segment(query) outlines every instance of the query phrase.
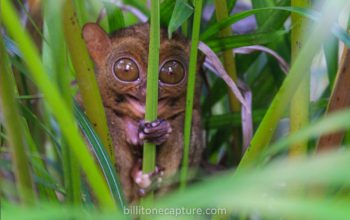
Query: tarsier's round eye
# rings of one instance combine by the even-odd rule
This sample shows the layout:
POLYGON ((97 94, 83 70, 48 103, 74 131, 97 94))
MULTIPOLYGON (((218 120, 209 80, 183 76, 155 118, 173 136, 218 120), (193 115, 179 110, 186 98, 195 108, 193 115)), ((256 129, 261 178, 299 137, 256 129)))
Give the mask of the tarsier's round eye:
POLYGON ((118 79, 129 82, 137 80, 139 76, 139 71, 137 66, 135 62, 132 60, 128 58, 122 58, 115 62, 113 69, 114 73, 118 79))
POLYGON ((175 60, 172 60, 168 61, 164 64, 163 65, 160 70, 159 77, 160 81, 167 84, 176 84, 180 82, 184 77, 185 75, 185 71, 183 65, 179 62, 175 60))

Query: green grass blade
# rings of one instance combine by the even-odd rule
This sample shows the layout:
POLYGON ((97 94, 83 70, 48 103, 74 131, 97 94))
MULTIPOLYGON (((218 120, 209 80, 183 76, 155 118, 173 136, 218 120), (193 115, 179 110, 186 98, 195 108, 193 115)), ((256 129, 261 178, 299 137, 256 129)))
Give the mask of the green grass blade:
MULTIPOLYGON (((325 42, 324 46, 325 60, 326 58, 328 76, 329 82, 330 85, 334 85, 334 81, 336 77, 338 66, 339 61, 338 57, 339 51, 339 43, 336 37, 333 36, 329 36, 331 37, 325 42)), ((331 88, 328 90, 330 91, 333 89, 331 88)))
POLYGON ((66 40, 67 44, 75 71, 80 93, 82 98, 85 110, 88 117, 94 126, 108 152, 111 159, 114 163, 115 158, 114 153, 114 149, 107 125, 107 120, 102 103, 102 99, 100 95, 98 86, 95 78, 94 67, 90 57, 85 43, 82 37, 81 28, 78 23, 72 0, 66 0, 63 8, 64 10, 63 20, 66 40))
POLYGON ((171 19, 172 15, 176 2, 177 1, 171 0, 164 0, 160 5, 160 21, 162 25, 168 26, 171 19))
POLYGON ((168 35, 170 39, 172 37, 172 33, 178 28, 191 16, 193 12, 193 8, 187 3, 187 0, 176 0, 176 2, 171 18, 169 22, 168 29, 168 35))
POLYGON ((342 0, 337 2, 337 4, 327 2, 323 9, 323 16, 321 21, 316 26, 308 37, 304 47, 300 52, 298 57, 292 67, 290 71, 272 102, 267 112, 255 134, 248 149, 244 155, 240 164, 239 165, 239 169, 253 164, 255 159, 259 154, 269 143, 280 119, 285 110, 289 104, 291 98, 294 94, 300 82, 304 79, 305 73, 309 68, 314 56, 324 41, 329 36, 330 30, 341 8, 345 5, 346 1, 342 0))
MULTIPOLYGON (((258 31, 262 32, 269 31, 277 30, 281 28, 285 22, 288 17, 290 16, 290 12, 289 11, 277 10, 272 10, 270 11, 269 11, 257 14, 258 18, 260 16, 258 15, 263 15, 263 19, 258 22, 259 24, 258 31)), ((290 6, 291 4, 291 0, 282 0, 277 3, 272 3, 271 1, 267 2, 256 0, 255 0, 253 4, 255 9, 277 6, 290 6)))
POLYGON ((148 7, 147 8, 147 4, 145 4, 145 1, 135 0, 124 0, 123 2, 126 4, 132 5, 133 6, 140 10, 142 13, 148 17, 150 17, 150 11, 148 7))
POLYGON ((293 160, 284 160, 273 163, 266 167, 257 169, 247 169, 238 175, 232 175, 232 171, 220 177, 216 176, 207 180, 184 191, 162 199, 157 203, 156 207, 162 208, 169 207, 182 208, 180 207, 222 208, 226 208, 227 212, 231 211, 235 214, 250 214, 269 218, 289 218, 292 216, 298 219, 345 219, 349 216, 348 201, 340 200, 336 201, 328 197, 321 197, 318 195, 311 195, 314 187, 344 184, 346 186, 350 186, 350 180, 349 175, 343 175, 349 171, 347 165, 350 158, 350 152, 347 150, 340 152, 334 152, 318 157, 305 158, 300 158, 293 160), (295 196, 293 192, 295 184, 309 186, 306 196, 295 196), (322 176, 319 172, 315 172, 316 168, 322 170, 322 176), (205 197, 207 199, 197 199, 205 197))
MULTIPOLYGON (((317 12, 313 10, 309 9, 294 7, 271 7, 267 8, 254 9, 238 13, 223 20, 222 21, 212 25, 203 32, 200 39, 203 41, 207 40, 218 33, 222 29, 234 23, 251 15, 273 9, 274 10, 280 10, 287 11, 299 14, 319 23, 322 23, 322 16, 317 12)), ((348 33, 342 28, 337 24, 332 24, 332 28, 331 30, 334 35, 339 39, 345 43, 350 48, 350 37, 348 33)))
MULTIPOLYGON (((252 5, 254 9, 264 8, 268 7, 272 7, 275 6, 275 2, 272 0, 267 0, 263 1, 257 0, 252 0, 252 5)), ((267 12, 260 13, 256 15, 256 18, 257 24, 260 28, 266 21, 271 15, 271 11, 265 11, 267 12)))
POLYGON ((209 47, 214 51, 216 52, 220 52, 226 50, 245 46, 260 45, 270 43, 275 41, 280 38, 287 33, 285 30, 280 30, 278 31, 262 33, 245 34, 239 35, 232 35, 234 36, 220 38, 209 40, 206 42, 209 47))
MULTIPOLYGON (((38 125, 45 134, 50 137, 51 140, 55 146, 58 152, 59 152, 60 147, 61 149, 60 143, 58 139, 43 122, 25 105, 21 105, 21 111, 23 115, 27 118, 27 120, 38 124, 38 125)), ((57 155, 61 158, 61 154, 57 155)))
POLYGON ((21 202, 26 205, 34 204, 35 198, 34 188, 31 175, 29 167, 29 162, 27 156, 27 144, 26 144, 24 128, 21 120, 17 103, 15 97, 15 89, 16 87, 14 78, 11 69, 8 56, 2 39, 0 39, 0 100, 4 123, 4 126, 6 130, 9 143, 13 167, 13 171, 17 180, 16 183, 19 197, 21 202))
POLYGON ((5 26, 14 39, 23 55, 24 60, 36 84, 44 96, 47 103, 61 128, 63 134, 66 138, 71 148, 82 167, 97 199, 102 208, 111 209, 115 209, 115 204, 110 194, 106 183, 103 178, 87 148, 79 132, 75 122, 73 114, 67 106, 56 85, 51 82, 41 62, 37 51, 27 32, 25 31, 20 22, 11 3, 7 0, 3 0, 1 3, 1 16, 5 26))
MULTIPOLYGON (((216 129, 221 128, 236 127, 240 127, 241 125, 241 114, 239 113, 229 113, 225 114, 215 115, 208 117, 207 116, 204 120, 204 124, 207 129, 216 129)), ((256 123, 260 122, 266 112, 266 110, 255 110, 252 114, 253 118, 253 122, 256 123)))
POLYGON ((19 206, 8 202, 2 202, 2 215, 3 219, 26 219, 35 220, 58 219, 63 219, 86 220, 97 220, 95 219, 104 220, 123 220, 129 218, 125 215, 118 213, 114 212, 102 213, 89 207, 82 207, 66 206, 59 203, 48 203, 42 202, 38 204, 38 206, 30 208, 26 207, 19 206))
POLYGON ((339 112, 333 113, 315 122, 293 134, 288 137, 282 139, 277 142, 264 151, 259 158, 259 162, 271 157, 280 152, 288 148, 292 144, 299 142, 305 141, 312 138, 317 138, 324 134, 328 134, 350 129, 350 125, 349 121, 350 115, 350 110, 345 110, 339 112))
POLYGON ((73 5, 71 1, 66 1, 65 8, 64 27, 67 35, 65 35, 72 60, 73 65, 76 71, 77 80, 87 114, 90 119, 96 127, 97 131, 105 145, 106 146, 112 160, 114 160, 114 154, 110 136, 109 135, 108 128, 106 123, 106 119, 101 99, 93 70, 93 65, 90 58, 88 53, 84 42, 81 37, 81 29, 77 22, 77 18, 74 13, 73 5), (72 22, 67 21, 71 15, 72 22))
POLYGON ((111 33, 117 30, 125 27, 124 19, 122 11, 114 4, 110 2, 103 2, 104 6, 106 10, 108 19, 109 27, 109 32, 111 33))
POLYGON ((40 153, 30 133, 29 127, 28 126, 24 120, 23 121, 24 132, 26 137, 27 143, 29 147, 31 156, 30 159, 33 168, 33 173, 37 178, 38 179, 42 180, 45 184, 40 184, 40 182, 37 186, 39 194, 39 198, 44 199, 48 201, 57 201, 57 197, 54 190, 47 186, 55 182, 51 176, 50 176, 45 167, 44 161, 40 158, 40 153))
POLYGON ((127 205, 124 198, 123 192, 121 187, 120 182, 115 170, 115 167, 109 157, 99 137, 96 133, 93 127, 85 115, 79 107, 77 103, 75 103, 74 108, 74 112, 80 127, 91 146, 97 160, 100 165, 102 171, 108 184, 110 190, 114 198, 118 203, 121 209, 124 209, 127 205))
POLYGON ((193 107, 193 103, 195 88, 197 60, 200 26, 201 22, 202 0, 195 0, 194 3, 194 9, 195 7, 191 44, 190 57, 187 86, 186 99, 185 119, 184 128, 184 135, 183 158, 180 177, 180 185, 182 189, 185 188, 188 175, 189 157, 189 151, 191 135, 192 115, 193 107))
MULTIPOLYGON (((44 7, 44 21, 45 19, 44 35, 47 40, 47 44, 44 44, 42 53, 43 61, 47 70, 57 84, 63 97, 69 108, 72 108, 71 82, 72 78, 72 74, 61 74, 64 73, 70 73, 67 67, 67 60, 66 47, 64 39, 62 21, 62 1, 46 1, 44 7)), ((65 190, 66 192, 65 201, 77 205, 81 205, 81 191, 80 168, 68 145, 67 140, 63 137, 61 137, 61 158, 62 162, 65 190)))

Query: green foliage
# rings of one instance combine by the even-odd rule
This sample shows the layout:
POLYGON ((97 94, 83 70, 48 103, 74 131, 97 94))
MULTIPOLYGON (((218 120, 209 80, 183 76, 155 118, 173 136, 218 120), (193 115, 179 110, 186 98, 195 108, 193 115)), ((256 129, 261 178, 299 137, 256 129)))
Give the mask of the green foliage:
MULTIPOLYGON (((158 209, 207 208, 223 208, 228 212, 224 215, 179 215, 183 219, 196 219, 221 218, 232 219, 256 217, 263 219, 347 219, 350 215, 349 208, 350 178, 348 174, 350 129, 350 113, 348 109, 323 117, 339 68, 338 53, 344 49, 340 45, 350 46, 350 37, 343 22, 335 23, 342 11, 349 15, 348 0, 326 1, 320 6, 313 5, 308 8, 292 7, 290 0, 252 0, 253 7, 233 14, 217 22, 215 14, 207 15, 206 11, 216 11, 213 1, 191 0, 152 0, 149 6, 147 0, 133 0, 117 1, 103 0, 45 1, 43 17, 44 23, 43 31, 38 23, 33 33, 40 32, 42 45, 35 45, 19 21, 20 16, 33 16, 29 13, 16 13, 9 0, 2 0, 0 17, 4 47, 1 46, 0 75, 1 102, 0 113, 0 178, 1 216, 5 219, 129 219, 135 217, 121 214, 128 208, 112 159, 108 155, 108 132, 95 132, 94 123, 104 117, 94 108, 101 105, 96 84, 92 87, 82 85, 81 80, 94 81, 93 67, 81 37, 81 26, 88 22, 94 22, 101 14, 100 22, 106 31, 112 32, 135 22, 136 18, 129 9, 133 8, 151 20, 147 87, 146 120, 151 121, 157 118, 159 55, 159 26, 166 28, 170 39, 172 33, 180 30, 192 41, 188 71, 186 118, 184 122, 184 155, 178 177, 181 181, 182 191, 176 190, 160 198, 149 197, 143 205, 158 209), (197 48, 201 40, 219 55, 224 51, 236 50, 237 77, 251 88, 253 96, 252 116, 255 130, 250 146, 245 153, 235 151, 232 144, 237 137, 232 131, 241 129, 242 119, 241 112, 230 112, 230 104, 225 83, 213 74, 213 70, 204 68, 205 84, 202 89, 201 103, 203 125, 207 147, 203 159, 203 166, 199 170, 197 180, 187 182, 192 170, 188 167, 195 82, 197 77, 197 48), (309 106, 310 124, 290 134, 289 129, 289 108, 292 96, 310 71, 312 100, 303 96, 309 106), (320 136, 337 131, 346 131, 346 136, 338 151, 315 154, 314 149, 320 136), (297 24, 288 22, 292 13, 303 17, 307 23, 305 36, 298 36, 295 42, 304 42, 302 49, 295 57, 290 55, 297 45, 291 44, 291 35, 297 24), (289 73, 285 75, 273 57, 259 50, 251 51, 243 50, 239 47, 262 45, 271 49, 291 66, 289 73), (72 102, 78 91, 84 90, 91 102, 84 112, 72 102), (294 143, 309 143, 309 148, 298 158, 290 158, 286 154, 294 143), (219 35, 226 28, 229 33, 232 24, 241 24, 234 28, 231 36, 219 35), (323 48, 326 64, 317 61, 323 48), (63 10, 62 4, 73 3, 71 11, 63 10), (250 16, 255 16, 257 23, 251 23, 250 16), (22 206, 21 203, 31 204, 31 207, 22 206), (243 31, 242 26, 251 28, 243 31), (15 181, 11 176, 13 172, 16 177, 15 181), (106 7, 105 15, 101 10, 106 7), (79 87, 74 83, 77 78, 79 87)), ((143 168, 145 172, 153 172, 157 148, 147 142, 144 151, 143 168)), ((229 11, 236 5, 241 6, 242 1, 226 0, 229 11)), ((174 216, 154 215, 152 219, 161 219, 174 216)), ((28 18, 29 23, 35 22, 35 18, 28 18)), ((18 4, 19 11, 24 5, 18 4)))
POLYGON ((125 27, 124 18, 121 9, 114 4, 109 2, 104 2, 104 6, 106 9, 109 26, 109 31, 112 32, 122 28, 125 27))
POLYGON ((185 1, 187 0, 176 0, 175 6, 173 10, 171 18, 168 25, 168 33, 170 39, 171 37, 173 32, 179 28, 192 14, 193 12, 193 8, 185 1))
POLYGON ((10 66, 9 58, 5 48, 4 43, 1 38, 0 43, 0 69, 1 73, 0 78, 0 88, 2 112, 4 119, 4 126, 6 130, 10 149, 9 148, 13 161, 13 171, 17 180, 16 186, 19 192, 20 203, 21 202, 26 205, 30 205, 35 201, 34 194, 34 190, 29 168, 29 163, 27 155, 27 142, 23 125, 19 116, 18 118, 19 112, 18 104, 15 99, 15 91, 17 90, 10 66))
POLYGON ((74 108, 74 112, 80 127, 89 143, 92 147, 95 157, 96 157, 107 182, 110 190, 113 196, 115 201, 117 201, 120 207, 122 208, 126 207, 126 204, 120 183, 113 164, 108 155, 107 151, 93 127, 83 112, 80 108, 76 102, 74 108))

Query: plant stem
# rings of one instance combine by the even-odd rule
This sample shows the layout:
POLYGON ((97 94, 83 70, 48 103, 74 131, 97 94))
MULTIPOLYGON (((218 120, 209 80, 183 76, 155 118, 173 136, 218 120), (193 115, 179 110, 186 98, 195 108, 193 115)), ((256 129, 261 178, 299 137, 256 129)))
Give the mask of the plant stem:
POLYGON ((82 38, 81 29, 77 19, 72 0, 66 0, 63 8, 64 10, 64 15, 63 19, 65 36, 67 44, 75 71, 77 80, 87 116, 93 125, 97 133, 100 137, 113 163, 115 162, 114 149, 109 132, 107 124, 107 120, 102 103, 102 100, 99 91, 94 72, 94 67, 89 55, 85 42, 82 38))
MULTIPOLYGON (((147 79, 146 102, 146 106, 145 121, 149 122, 153 121, 157 119, 158 101, 158 75, 160 38, 160 18, 159 14, 160 2, 159 0, 151 0, 151 9, 150 32, 149 52, 148 59, 147 79)), ((143 163, 142 165, 144 173, 148 173, 153 172, 155 168, 156 156, 156 148, 155 144, 145 142, 143 150, 143 163)), ((153 192, 152 192, 142 201, 144 205, 149 206, 153 201, 153 192)))
MULTIPOLYGON (((233 80, 235 82, 237 82, 237 76, 235 59, 233 51, 231 49, 223 51, 223 56, 224 66, 226 71, 230 76, 233 80)), ((221 0, 215 0, 216 17, 218 22, 228 17, 228 14, 226 2, 221 0)), ((240 110, 240 103, 230 89, 229 92, 229 99, 230 103, 231 111, 235 112, 239 112, 240 110)), ((221 36, 219 37, 227 37, 232 35, 232 31, 230 26, 228 26, 220 31, 219 35, 221 36)))
MULTIPOLYGON (((234 53, 232 49, 227 50, 223 51, 223 62, 225 70, 236 84, 238 79, 237 74, 235 58, 234 53)), ((239 135, 240 133, 239 128, 234 128, 232 133, 233 139, 231 144, 232 150, 233 162, 236 166, 238 164, 242 154, 241 153, 240 140, 239 135)), ((216 18, 218 22, 228 17, 228 11, 226 2, 221 0, 215 0, 215 12, 216 18)), ((228 89, 229 104, 231 111, 235 113, 240 112, 241 106, 239 101, 230 89, 228 89)), ((219 31, 219 37, 228 37, 232 35, 231 25, 219 31)))
POLYGON ((96 199, 99 203, 101 208, 115 211, 116 207, 106 183, 101 173, 88 150, 79 132, 72 113, 67 106, 57 87, 49 78, 40 60, 39 55, 32 41, 27 33, 22 26, 10 0, 1 0, 1 12, 0 14, 6 28, 13 37, 19 48, 33 80, 43 94, 46 101, 57 121, 65 138, 66 138, 71 149, 86 174, 87 179, 92 189, 96 196, 96 199))
MULTIPOLYGON (((310 69, 308 69, 303 73, 305 76, 303 80, 302 80, 291 101, 290 108, 290 133, 296 132, 309 123, 309 111, 310 89, 310 69)), ((292 26, 294 27, 291 31, 291 61, 293 65, 305 43, 303 33, 305 33, 307 24, 307 19, 302 16, 292 12, 292 26)), ((305 142, 296 143, 292 145, 289 152, 291 156, 294 156, 306 153, 308 144, 306 140, 305 142)), ((301 7, 308 8, 311 4, 309 0, 291 0, 292 7, 301 7)))
POLYGON ((202 4, 202 0, 195 0, 194 3, 195 10, 194 11, 194 16, 192 32, 192 42, 191 46, 189 67, 188 76, 187 88, 186 99, 185 120, 184 129, 184 143, 182 167, 181 169, 180 184, 181 189, 185 189, 188 172, 189 160, 189 151, 191 135, 192 116, 193 106, 193 101, 195 89, 196 74, 198 47, 199 41, 199 37, 201 18, 202 4))
POLYGON ((26 153, 28 147, 26 143, 24 129, 15 96, 15 90, 16 86, 12 71, 11 70, 8 56, 4 44, 2 37, 0 40, 0 100, 4 123, 4 126, 7 132, 14 173, 16 178, 16 183, 20 200, 24 205, 31 205, 35 200, 34 187, 29 167, 29 162, 26 153))

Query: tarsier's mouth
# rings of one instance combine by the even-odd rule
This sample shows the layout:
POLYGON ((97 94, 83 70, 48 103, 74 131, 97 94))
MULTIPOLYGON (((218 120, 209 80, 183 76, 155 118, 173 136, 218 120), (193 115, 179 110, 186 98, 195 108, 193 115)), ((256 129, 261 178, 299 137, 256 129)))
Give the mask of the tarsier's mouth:
POLYGON ((145 113, 145 103, 141 101, 137 98, 134 96, 128 95, 125 97, 128 103, 132 106, 132 110, 139 113, 140 115, 144 115, 145 113))
MULTIPOLYGON (((137 109, 141 107, 145 108, 146 103, 144 98, 140 98, 136 96, 132 95, 129 95, 129 94, 124 97, 128 103, 129 102, 132 103, 134 105, 138 105, 137 109)), ((159 98, 158 99, 158 104, 164 104, 168 102, 169 101, 169 97, 161 97, 159 98)))
MULTIPOLYGON (((122 103, 127 105, 127 110, 123 112, 122 110, 123 114, 132 115, 134 118, 143 119, 145 118, 146 104, 144 97, 138 97, 134 95, 130 94, 125 94, 127 95, 117 95, 115 99, 117 105, 122 104, 122 103)), ((160 117, 166 119, 173 117, 179 114, 184 111, 184 109, 180 109, 175 107, 176 103, 178 99, 167 96, 163 96, 158 99, 158 117, 160 117), (169 111, 169 106, 172 110, 173 111, 169 111)))

